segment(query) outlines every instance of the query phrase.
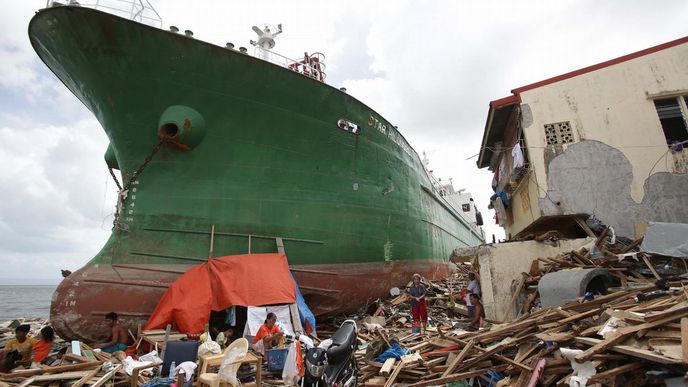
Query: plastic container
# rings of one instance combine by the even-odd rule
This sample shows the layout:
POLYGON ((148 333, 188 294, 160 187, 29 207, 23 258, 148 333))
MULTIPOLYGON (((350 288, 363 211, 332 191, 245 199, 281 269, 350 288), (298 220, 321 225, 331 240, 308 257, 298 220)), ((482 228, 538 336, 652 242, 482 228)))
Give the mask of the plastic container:
POLYGON ((279 349, 271 349, 266 351, 267 367, 268 371, 279 371, 283 370, 286 358, 287 358, 288 350, 287 348, 281 348, 279 349))

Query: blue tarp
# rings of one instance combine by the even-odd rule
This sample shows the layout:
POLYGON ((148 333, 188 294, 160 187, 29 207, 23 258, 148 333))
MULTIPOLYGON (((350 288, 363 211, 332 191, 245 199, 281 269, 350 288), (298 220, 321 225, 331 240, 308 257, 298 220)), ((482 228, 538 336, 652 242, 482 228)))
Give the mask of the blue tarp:
POLYGON ((378 362, 383 363, 389 358, 399 359, 403 356, 407 354, 409 350, 400 346, 397 342, 393 342, 391 346, 385 351, 378 355, 374 360, 378 362))
POLYGON ((298 285, 294 278, 290 273, 291 277, 294 282, 296 290, 296 301, 301 321, 303 328, 307 330, 307 323, 311 326, 312 332, 307 332, 312 334, 316 334, 316 321, 314 315, 307 305, 298 285))

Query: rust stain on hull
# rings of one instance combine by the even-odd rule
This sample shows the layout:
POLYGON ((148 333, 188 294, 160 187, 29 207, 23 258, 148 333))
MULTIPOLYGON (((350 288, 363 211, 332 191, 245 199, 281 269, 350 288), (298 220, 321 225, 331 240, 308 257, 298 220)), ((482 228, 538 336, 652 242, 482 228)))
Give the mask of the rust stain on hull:
MULTIPOLYGON (((112 310, 118 313, 123 324, 135 332, 139 323, 144 324, 169 285, 193 265, 106 265, 100 264, 86 266, 65 278, 55 291, 51 304, 50 319, 58 334, 65 339, 76 339, 88 342, 103 339, 102 335, 108 331, 103 316, 112 310)), ((409 281, 412 274, 418 272, 428 278, 440 278, 450 274, 452 264, 445 261, 433 260, 335 265, 313 265, 291 266, 292 272, 309 306, 317 316, 322 316, 356 311, 370 301, 387 296, 390 288, 404 284, 409 281)))

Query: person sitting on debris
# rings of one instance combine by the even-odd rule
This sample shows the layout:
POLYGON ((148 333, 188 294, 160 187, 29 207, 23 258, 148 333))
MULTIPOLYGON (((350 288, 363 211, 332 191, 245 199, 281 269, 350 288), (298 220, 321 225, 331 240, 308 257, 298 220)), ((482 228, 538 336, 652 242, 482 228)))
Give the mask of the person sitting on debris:
POLYGON ((40 334, 40 338, 33 346, 33 362, 41 363, 45 363, 51 350, 54 339, 54 332, 53 328, 49 326, 46 326, 41 329, 40 334))
POLYGON ((233 335, 233 330, 229 325, 225 325, 220 328, 214 326, 210 328, 211 334, 215 337, 214 341, 218 343, 223 349, 229 344, 233 335))
POLYGON ((414 326, 419 323, 424 334, 428 317, 427 315, 426 296, 426 290, 425 285, 421 283, 421 276, 417 273, 413 275, 413 283, 409 288, 409 292, 412 297, 411 304, 412 317, 414 326))
POLYGON ((465 300, 468 312, 468 317, 472 319, 474 312, 474 307, 472 304, 470 297, 471 294, 477 294, 480 298, 481 294, 481 290, 480 285, 476 277, 475 273, 468 273, 469 282, 466 293, 466 298, 465 300))
POLYGON ((15 338, 6 342, 3 352, 5 352, 0 357, 3 361, 2 368, 10 369, 17 365, 24 365, 28 366, 31 362, 33 347, 37 340, 31 337, 27 337, 30 330, 30 325, 26 324, 22 324, 15 328, 15 338))
POLYGON ((469 295, 471 302, 474 307, 474 313, 469 324, 470 328, 476 329, 480 327, 484 327, 486 325, 484 308, 481 302, 480 296, 473 293, 469 295))
POLYGON ((269 312, 266 317, 264 324, 262 324, 252 342, 263 354, 267 350, 277 346, 280 340, 283 337, 283 333, 276 324, 277 318, 275 314, 271 312, 269 312))
POLYGON ((105 321, 111 327, 110 339, 106 342, 91 345, 93 349, 99 348, 103 351, 111 354, 118 351, 125 351, 128 347, 128 343, 129 341, 127 332, 125 328, 118 323, 118 316, 115 312, 111 312, 105 315, 105 321))

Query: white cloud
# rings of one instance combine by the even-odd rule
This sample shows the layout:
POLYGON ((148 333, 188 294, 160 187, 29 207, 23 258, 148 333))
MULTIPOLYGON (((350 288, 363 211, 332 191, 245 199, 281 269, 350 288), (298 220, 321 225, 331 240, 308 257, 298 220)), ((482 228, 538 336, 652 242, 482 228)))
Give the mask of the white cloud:
MULTIPOLYGON (((348 87, 349 93, 380 113, 399 129, 419 153, 427 151, 436 175, 472 192, 489 225, 493 215, 485 206, 491 193, 489 172, 476 170, 475 159, 465 160, 478 152, 489 101, 506 96, 514 88, 677 38, 683 33, 688 3, 674 0, 656 3, 633 1, 504 1, 462 2, 443 0, 428 2, 396 1, 375 2, 363 1, 332 2, 312 1, 210 1, 194 3, 178 0, 154 2, 167 25, 193 30, 196 38, 220 45, 228 42, 247 47, 255 37, 250 27, 258 23, 284 24, 284 33, 278 37, 277 51, 293 58, 305 52, 325 52, 329 84, 348 87)), ((108 142, 96 120, 46 68, 33 52, 26 33, 29 20, 44 1, 3 3, 5 17, 0 25, 0 159, 0 256, 3 260, 4 276, 20 276, 30 261, 34 276, 56 277, 58 268, 77 268, 98 251, 108 236, 115 196, 102 157, 108 142)), ((490 225, 486 229, 487 237, 498 229, 490 225)))
POLYGON ((106 187, 104 182, 108 175, 102 163, 97 162, 102 157, 107 141, 98 123, 92 119, 76 122, 70 127, 44 126, 25 130, 8 127, 0 127, 0 159, 4 165, 0 172, 0 220, 0 255, 3 259, 5 269, 2 275, 27 276, 22 270, 29 261, 32 267, 31 276, 42 277, 53 277, 59 275, 59 268, 77 269, 88 256, 83 252, 88 251, 91 256, 99 250, 109 234, 103 223, 102 208, 112 208, 112 197, 105 204, 106 187))

